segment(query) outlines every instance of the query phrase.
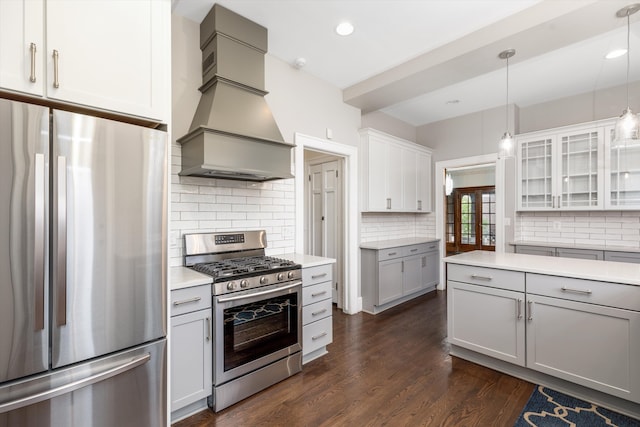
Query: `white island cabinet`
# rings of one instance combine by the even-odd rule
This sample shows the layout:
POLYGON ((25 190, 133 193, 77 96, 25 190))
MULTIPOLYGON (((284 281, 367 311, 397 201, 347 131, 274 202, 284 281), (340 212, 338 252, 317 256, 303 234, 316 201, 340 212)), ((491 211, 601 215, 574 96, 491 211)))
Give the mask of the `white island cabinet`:
POLYGON ((0 89, 111 112, 120 113, 166 123, 169 118, 168 94, 170 69, 170 0, 106 1, 48 0, 12 0, 0 1, 0 89))
POLYGON ((207 399, 212 393, 213 336, 211 302, 211 277, 183 267, 172 267, 171 272, 170 317, 170 333, 169 337, 171 357, 170 409, 172 423, 207 407, 207 399))
POLYGON ((451 354, 536 383, 548 386, 636 417, 640 415, 640 272, 635 264, 567 258, 560 263, 555 258, 530 255, 478 251, 445 258, 447 268, 449 335, 451 354))
POLYGON ((335 285, 333 275, 335 259, 301 254, 286 254, 279 257, 296 262, 302 266, 302 345, 303 365, 328 353, 326 347, 333 341, 332 303, 332 291, 335 285))

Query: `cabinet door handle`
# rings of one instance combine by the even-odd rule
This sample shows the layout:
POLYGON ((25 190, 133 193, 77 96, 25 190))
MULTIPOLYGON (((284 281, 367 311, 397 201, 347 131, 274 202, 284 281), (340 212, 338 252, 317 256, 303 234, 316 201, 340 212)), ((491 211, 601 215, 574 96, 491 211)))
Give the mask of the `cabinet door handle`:
POLYGON ((35 83, 36 81, 36 74, 35 76, 36 70, 36 44, 31 42, 30 47, 31 64, 30 73, 30 79, 29 77, 30 82, 35 83))
POLYGON ((405 264, 404 259, 401 263, 401 272, 404 272, 405 265, 403 264, 405 264))
POLYGON ((426 256, 423 256, 422 259, 422 267, 426 267, 426 256))
POLYGON ((422 210, 422 201, 420 200, 418 200, 418 210, 422 210))
POLYGON ((387 200, 387 209, 391 209, 391 198, 390 198, 385 199, 387 200))
POLYGON ((326 291, 321 291, 323 292, 314 293, 313 292, 311 296, 314 297, 325 295, 328 292, 326 291))
POLYGON ((206 318, 207 328, 207 333, 206 340, 209 341, 211 340, 211 333, 212 331, 211 318, 209 317, 206 318))
POLYGON ((198 296, 199 297, 194 297, 189 299, 177 301, 174 301, 173 304, 174 306, 178 306, 184 304, 196 302, 200 301, 202 298, 198 296))
POLYGON ((522 314, 522 304, 523 300, 519 298, 518 298, 516 302, 517 308, 517 319, 522 319, 523 315, 522 314))
POLYGON ((315 336, 312 336, 312 340, 314 341, 324 337, 327 336, 327 332, 324 332, 320 334, 315 336))
POLYGON ((310 313, 313 315, 311 316, 316 316, 327 312, 327 309, 326 308, 315 312, 310 313))
POLYGON ((534 320, 533 319, 533 313, 532 309, 533 305, 533 301, 531 300, 530 300, 527 302, 528 306, 528 316, 527 320, 530 321, 534 320))
POLYGON ((54 73, 54 77, 53 86, 55 88, 59 88, 59 58, 59 54, 58 50, 53 50, 54 73))
POLYGON ((585 290, 572 288, 568 288, 565 286, 564 286, 560 289, 564 292, 569 292, 588 295, 592 294, 592 290, 588 289, 585 290))
POLYGON ((473 279, 484 280, 491 281, 493 278, 490 276, 485 276, 476 274, 472 274, 471 277, 473 279))
POLYGON ((323 274, 316 275, 312 275, 311 277, 312 279, 316 279, 321 278, 327 276, 327 273, 323 273, 323 274))

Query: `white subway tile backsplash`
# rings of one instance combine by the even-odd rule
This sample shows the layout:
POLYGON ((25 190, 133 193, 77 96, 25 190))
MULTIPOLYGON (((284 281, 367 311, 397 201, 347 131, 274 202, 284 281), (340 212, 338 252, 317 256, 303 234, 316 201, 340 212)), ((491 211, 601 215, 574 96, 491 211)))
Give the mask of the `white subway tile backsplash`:
POLYGON ((435 215, 431 214, 391 213, 362 213, 361 230, 361 242, 368 242, 403 238, 424 237, 430 238, 435 236, 435 215))
POLYGON ((171 209, 169 265, 174 266, 183 265, 184 234, 197 232, 240 231, 251 229, 265 229, 267 233, 267 254, 275 255, 293 252, 295 248, 295 194, 293 179, 270 182, 252 182, 181 176, 177 175, 180 169, 181 159, 181 150, 178 144, 172 144, 171 209))
POLYGON ((640 211, 578 211, 574 212, 520 212, 516 214, 515 235, 516 240, 522 240, 549 243, 561 243, 581 245, 590 245, 640 247, 640 211), (557 222, 561 226, 557 230, 557 222))

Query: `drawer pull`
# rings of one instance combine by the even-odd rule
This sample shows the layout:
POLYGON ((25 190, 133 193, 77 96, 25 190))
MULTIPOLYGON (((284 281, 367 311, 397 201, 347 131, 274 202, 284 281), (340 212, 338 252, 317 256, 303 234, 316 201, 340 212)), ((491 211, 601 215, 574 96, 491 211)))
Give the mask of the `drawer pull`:
POLYGON ((471 277, 472 279, 485 280, 489 281, 493 279, 491 276, 484 276, 476 274, 472 274, 471 277))
POLYGON ((533 311, 532 313, 533 302, 534 301, 530 300, 527 302, 528 306, 528 316, 527 320, 530 321, 534 320, 533 319, 533 311))
POLYGON ((312 337, 313 342, 314 341, 322 338, 326 336, 327 336, 327 332, 324 332, 320 334, 312 337))
POLYGON ((388 256, 393 256, 397 254, 396 252, 391 252, 393 253, 388 253, 388 256))
POLYGON ((519 298, 517 300, 517 319, 522 319, 523 316, 522 311, 522 304, 523 300, 519 298))
POLYGON ((184 304, 197 302, 201 300, 203 298, 199 297, 194 297, 189 299, 178 301, 173 302, 173 303, 174 306, 178 306, 184 304))
POLYGON ((431 245, 433 246, 429 246, 429 249, 435 249, 436 247, 436 245, 431 245))
POLYGON ((327 273, 322 273, 324 274, 312 275, 311 277, 312 279, 316 279, 321 278, 327 276, 327 273))
POLYGON ((566 288, 568 287, 564 286, 560 289, 564 292, 569 292, 588 295, 592 294, 592 290, 588 289, 584 290, 571 288, 566 288))
POLYGON ((416 247, 415 249, 411 249, 410 252, 417 252, 418 250, 416 247))
POLYGON ((321 291, 323 292, 313 293, 310 295, 313 297, 315 297, 324 295, 328 292, 326 291, 321 291))
POLYGON ((327 309, 323 309, 315 312, 310 313, 313 315, 311 316, 316 316, 327 312, 327 309))

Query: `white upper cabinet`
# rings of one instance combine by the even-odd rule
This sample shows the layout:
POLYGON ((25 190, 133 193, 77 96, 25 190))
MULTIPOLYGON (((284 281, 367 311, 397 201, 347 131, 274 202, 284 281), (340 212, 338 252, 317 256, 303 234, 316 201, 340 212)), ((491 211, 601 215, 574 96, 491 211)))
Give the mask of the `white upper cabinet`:
POLYGON ((518 173, 518 210, 598 210, 604 207, 604 125, 591 124, 520 135, 517 137, 518 173))
POLYGON ((37 95, 64 102, 159 121, 168 121, 170 29, 170 0, 147 0, 125 1, 99 0, 86 1, 70 0, 14 0, 0 3, 0 86, 5 89, 37 95), (35 44, 35 52, 32 56, 31 43, 35 44))
POLYGON ((613 142, 613 126, 609 126, 605 130, 605 188, 606 192, 605 197, 605 208, 615 210, 620 210, 631 209, 636 210, 640 208, 640 141, 631 141, 613 142))
POLYGON ((430 212, 431 206, 431 150, 423 146, 368 128, 360 130, 361 140, 361 166, 362 210, 372 212, 430 212))
POLYGON ((0 88, 42 97, 44 93, 43 51, 44 53, 44 0, 35 0, 13 1, 0 1, 0 88))

